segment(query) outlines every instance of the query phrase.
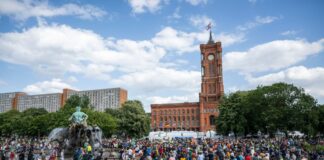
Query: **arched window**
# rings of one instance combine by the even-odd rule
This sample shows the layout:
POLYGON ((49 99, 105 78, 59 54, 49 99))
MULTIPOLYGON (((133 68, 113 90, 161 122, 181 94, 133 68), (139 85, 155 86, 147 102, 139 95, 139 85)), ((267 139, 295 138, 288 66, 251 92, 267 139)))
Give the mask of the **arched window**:
POLYGON ((216 123, 216 119, 214 115, 212 115, 209 117, 210 123, 210 125, 215 125, 216 123))
POLYGON ((201 69, 201 75, 204 76, 205 68, 203 66, 201 69))

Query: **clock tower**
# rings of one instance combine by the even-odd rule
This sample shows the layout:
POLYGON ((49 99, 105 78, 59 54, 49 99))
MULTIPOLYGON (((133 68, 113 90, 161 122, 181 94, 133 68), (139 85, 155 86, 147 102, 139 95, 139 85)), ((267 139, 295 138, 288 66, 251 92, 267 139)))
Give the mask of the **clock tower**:
POLYGON ((200 44, 201 58, 201 75, 202 79, 201 86, 201 91, 199 94, 199 100, 200 122, 200 131, 215 130, 216 124, 215 120, 219 113, 218 107, 220 98, 224 93, 223 81, 222 70, 222 51, 221 42, 214 42, 212 37, 212 33, 210 30, 210 34, 209 41, 205 44, 200 44))
MULTIPOLYGON (((218 110, 220 98, 223 96, 224 92, 223 82, 222 67, 222 51, 221 42, 214 42, 211 31, 210 32, 209 41, 205 44, 200 44, 201 66, 201 90, 199 94, 199 102, 168 103, 162 104, 151 104, 151 127, 156 131, 160 130, 164 131, 183 130, 187 130, 204 132, 216 129, 216 119, 219 115, 219 110, 218 110)), ((211 24, 207 25, 207 29, 211 29, 211 24)))

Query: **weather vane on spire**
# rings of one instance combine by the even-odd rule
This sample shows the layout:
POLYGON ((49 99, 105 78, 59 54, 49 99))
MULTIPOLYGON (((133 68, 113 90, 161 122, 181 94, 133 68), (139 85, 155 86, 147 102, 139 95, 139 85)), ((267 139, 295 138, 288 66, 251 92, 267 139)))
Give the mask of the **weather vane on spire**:
POLYGON ((207 32, 209 29, 210 33, 208 44, 212 44, 215 43, 212 37, 212 33, 211 29, 212 25, 210 21, 209 23, 206 27, 207 32))

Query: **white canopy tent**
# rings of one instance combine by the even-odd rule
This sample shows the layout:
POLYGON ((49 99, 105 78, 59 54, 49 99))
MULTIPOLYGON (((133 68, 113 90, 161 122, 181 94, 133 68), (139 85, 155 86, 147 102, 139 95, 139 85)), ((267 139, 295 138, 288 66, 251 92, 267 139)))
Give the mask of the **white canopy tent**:
POLYGON ((218 134, 214 131, 201 132, 187 131, 174 131, 168 132, 160 131, 156 131, 154 132, 150 132, 149 135, 149 139, 152 140, 168 140, 174 138, 215 138, 217 135, 218 134))

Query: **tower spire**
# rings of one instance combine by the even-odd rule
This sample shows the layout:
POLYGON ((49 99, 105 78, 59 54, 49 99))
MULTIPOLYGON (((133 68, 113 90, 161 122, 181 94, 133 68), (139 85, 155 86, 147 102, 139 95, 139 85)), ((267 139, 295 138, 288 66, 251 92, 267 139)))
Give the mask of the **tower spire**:
POLYGON ((212 44, 215 43, 212 37, 212 32, 210 28, 210 32, 208 44, 212 44))
POLYGON ((210 31, 210 33, 209 40, 207 44, 211 44, 215 43, 212 37, 212 33, 211 29, 212 25, 211 27, 211 21, 206 27, 206 29, 210 31))

